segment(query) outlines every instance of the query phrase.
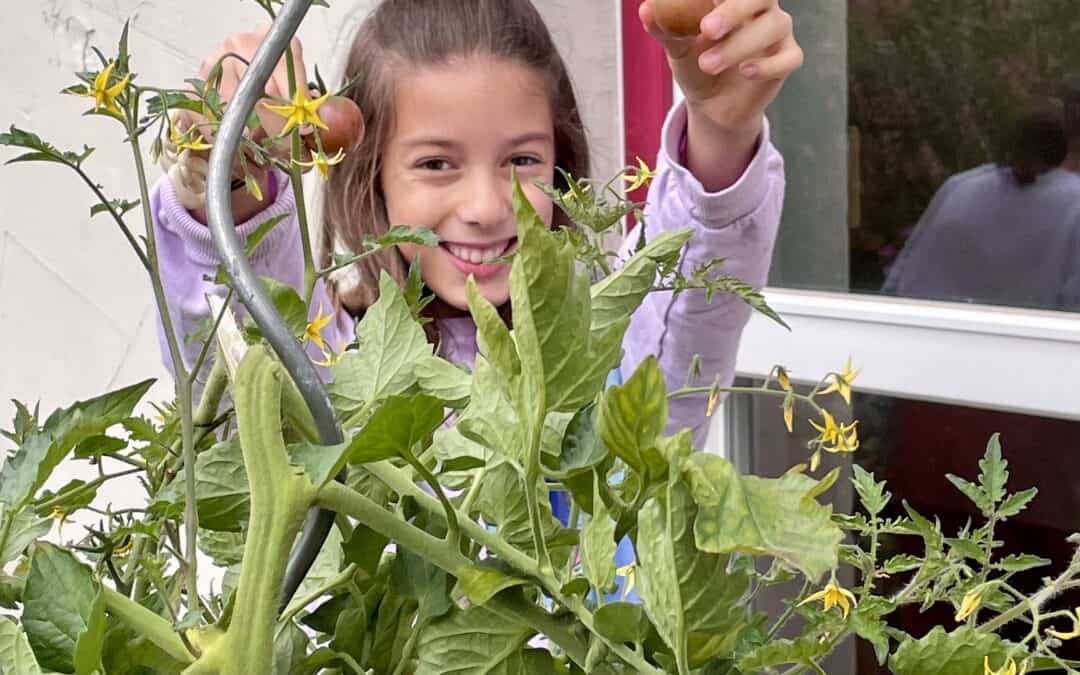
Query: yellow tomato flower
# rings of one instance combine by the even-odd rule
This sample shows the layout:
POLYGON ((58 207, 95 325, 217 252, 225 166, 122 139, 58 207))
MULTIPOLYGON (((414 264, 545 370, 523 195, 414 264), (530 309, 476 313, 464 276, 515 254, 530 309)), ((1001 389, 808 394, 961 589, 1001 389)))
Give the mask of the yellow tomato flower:
POLYGON ((1073 630, 1066 632, 1062 632, 1051 629, 1046 630, 1048 634, 1060 640, 1068 640, 1080 637, 1080 607, 1074 609, 1073 626, 1073 630))
POLYGON ((835 579, 827 584, 824 589, 809 596, 797 605, 799 606, 819 600, 824 602, 824 611, 828 611, 834 606, 838 606, 842 608, 844 618, 847 619, 851 606, 857 606, 857 601, 854 595, 849 591, 836 584, 835 579))
POLYGON ((793 433, 794 415, 794 404, 795 402, 793 397, 789 395, 783 402, 783 416, 786 427, 789 433, 793 433))
POLYGON ((1024 675, 1027 669, 1026 664, 1018 671, 1018 667, 1014 659, 1009 657, 999 670, 995 670, 991 668, 988 655, 984 659, 984 675, 1024 675))
POLYGON ((826 446, 825 449, 830 452, 837 453, 851 453, 856 451, 860 445, 860 441, 858 440, 856 427, 858 423, 857 421, 850 424, 840 426, 838 435, 835 444, 831 447, 826 446))
POLYGON ((211 150, 212 146, 205 139, 203 135, 194 127, 189 128, 182 133, 170 122, 170 140, 176 147, 179 150, 189 149, 195 151, 211 150))
POLYGON ((302 88, 298 88, 292 102, 286 105, 265 105, 269 110, 287 118, 286 122, 282 130, 282 136, 296 127, 311 124, 328 131, 328 127, 318 115, 316 110, 330 97, 329 92, 316 99, 310 99, 302 88))
POLYGON ((292 160, 298 165, 304 167, 313 167, 317 169, 324 179, 328 179, 329 167, 340 163, 344 159, 345 155, 343 149, 339 149, 336 155, 329 157, 321 151, 314 154, 311 162, 303 162, 296 160, 292 160))
POLYGON ((972 591, 965 595, 958 610, 955 615, 955 621, 960 622, 964 620, 979 609, 982 603, 982 593, 979 591, 972 591))
POLYGON ((825 389, 820 392, 822 395, 834 392, 839 392, 844 401, 850 405, 851 389, 851 385, 860 372, 852 369, 852 362, 850 356, 842 371, 833 375, 833 382, 825 389))
POLYGON ((129 536, 125 538, 124 543, 113 550, 113 554, 118 556, 127 554, 132 550, 134 541, 134 537, 129 536))
POLYGON ((793 389, 788 372, 782 367, 778 367, 777 379, 779 384, 784 391, 791 392, 793 389))
POLYGON ((333 314, 323 314, 323 307, 321 303, 316 316, 306 325, 304 336, 304 340, 311 340, 325 353, 327 347, 322 335, 322 331, 333 319, 333 314))
POLYGON ((115 61, 110 63, 95 77, 92 87, 82 95, 94 98, 95 102, 94 108, 95 112, 103 109, 118 116, 122 116, 122 112, 116 102, 116 98, 125 90, 130 79, 130 73, 110 87, 109 82, 115 66, 115 61))
POLYGON ((824 420, 826 426, 820 426, 812 420, 808 421, 819 433, 818 442, 824 445, 835 443, 840 433, 840 427, 836 425, 835 418, 827 411, 823 410, 822 413, 824 420))
POLYGON ((626 192, 632 192, 646 185, 655 177, 656 173, 639 157, 637 157, 637 166, 633 175, 625 175, 624 178, 628 184, 626 188, 626 192))
POLYGON ((616 573, 617 577, 624 577, 625 581, 622 592, 621 597, 625 599, 635 587, 636 579, 636 563, 632 563, 616 569, 616 573))

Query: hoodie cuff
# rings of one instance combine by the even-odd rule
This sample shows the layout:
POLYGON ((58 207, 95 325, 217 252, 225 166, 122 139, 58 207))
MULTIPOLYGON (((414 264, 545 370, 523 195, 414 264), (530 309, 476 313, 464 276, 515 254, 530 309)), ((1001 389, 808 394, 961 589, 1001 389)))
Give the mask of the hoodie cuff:
MULTIPOLYGON (((160 207, 156 215, 162 227, 175 233, 182 241, 188 258, 200 265, 215 266, 222 262, 208 227, 193 217, 180 201, 170 180, 164 178, 160 183, 160 207)), ((270 180, 275 181, 277 195, 272 203, 246 221, 237 225, 234 229, 245 245, 247 239, 260 225, 277 216, 293 214, 295 210, 294 194, 285 182, 285 175, 275 170, 269 174, 270 180)), ((261 240, 251 256, 253 263, 275 249, 280 242, 288 237, 291 229, 286 221, 277 225, 261 240)))
POLYGON ((688 119, 688 109, 685 101, 679 101, 669 112, 662 132, 660 155, 658 164, 671 172, 671 177, 690 210, 693 217, 709 227, 723 227, 756 211, 766 198, 768 191, 767 171, 770 142, 770 123, 766 117, 754 156, 738 180, 727 188, 718 192, 707 192, 701 183, 685 165, 688 119))

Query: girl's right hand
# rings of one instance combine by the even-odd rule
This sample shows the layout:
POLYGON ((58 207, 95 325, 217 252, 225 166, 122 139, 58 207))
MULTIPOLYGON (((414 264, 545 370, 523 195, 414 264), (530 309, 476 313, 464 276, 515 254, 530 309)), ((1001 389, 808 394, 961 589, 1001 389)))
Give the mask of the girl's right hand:
MULTIPOLYGON (((199 78, 205 81, 220 60, 221 75, 217 91, 223 103, 232 99, 247 68, 245 62, 250 62, 258 48, 266 38, 269 26, 253 32, 236 33, 230 36, 201 63, 199 78)), ((263 99, 257 103, 255 109, 261 126, 252 134, 252 140, 259 141, 265 138, 279 135, 285 123, 285 118, 267 109, 265 103, 272 103, 271 99, 290 101, 288 73, 284 56, 274 70, 264 89, 268 99, 263 99)), ((175 120, 181 133, 195 124, 208 143, 213 143, 214 130, 205 117, 193 111, 182 109, 175 113, 175 120)), ((297 86, 307 87, 307 73, 303 58, 303 50, 300 40, 294 37, 291 43, 297 86)), ((275 145, 274 154, 286 159, 290 153, 289 143, 283 142, 275 145)), ((301 133, 310 133, 310 129, 301 128, 301 133)))

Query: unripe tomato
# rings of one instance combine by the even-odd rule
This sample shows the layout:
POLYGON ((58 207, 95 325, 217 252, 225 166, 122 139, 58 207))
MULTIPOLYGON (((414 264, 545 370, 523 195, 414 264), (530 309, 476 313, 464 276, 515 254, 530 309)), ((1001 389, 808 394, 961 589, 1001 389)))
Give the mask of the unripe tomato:
POLYGON ((700 34, 700 24, 702 20, 715 6, 714 0, 654 0, 653 4, 656 23, 662 29, 670 34, 682 36, 693 36, 700 34))
MULTIPOLYGON (((330 129, 326 130, 319 129, 320 138, 323 150, 329 155, 335 155, 339 149, 347 151, 361 141, 364 131, 364 120, 362 112, 356 103, 351 99, 341 96, 331 96, 318 108, 318 114, 330 129)), ((304 137, 308 145, 312 150, 316 149, 314 134, 309 134, 304 137)))

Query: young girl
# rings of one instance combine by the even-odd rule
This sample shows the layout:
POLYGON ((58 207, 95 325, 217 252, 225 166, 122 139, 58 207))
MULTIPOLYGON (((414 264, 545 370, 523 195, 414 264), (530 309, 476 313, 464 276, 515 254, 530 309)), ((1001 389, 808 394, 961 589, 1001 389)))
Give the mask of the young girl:
MULTIPOLYGON (((505 309, 509 298, 509 265, 489 262, 515 250, 516 228, 510 200, 511 170, 516 170, 530 200, 548 225, 565 224, 533 180, 558 183, 557 166, 580 178, 589 174, 586 136, 569 75, 540 16, 529 0, 383 0, 355 36, 344 77, 355 83, 347 93, 362 109, 367 133, 331 171, 325 195, 322 267, 328 266, 333 252, 360 250, 362 240, 397 224, 430 227, 443 241, 437 249, 408 245, 365 260, 316 289, 312 312, 334 313, 334 320, 321 331, 324 341, 335 350, 353 341, 353 323, 375 299, 382 269, 402 281, 409 260, 419 256, 424 282, 438 299, 429 307, 443 357, 472 365, 477 351, 475 327, 467 311, 465 281, 473 274, 486 298, 505 309)), ((773 0, 723 0, 701 23, 701 36, 675 39, 656 27, 651 0, 643 0, 639 15, 646 29, 665 46, 676 79, 687 97, 668 114, 646 209, 649 239, 664 230, 697 228, 683 262, 685 271, 714 258, 728 259, 723 270, 759 287, 764 283, 780 217, 784 185, 782 158, 771 144, 764 112, 788 74, 801 65, 803 54, 793 36, 790 16, 773 0)), ((621 373, 628 377, 648 354, 656 354, 672 388, 682 387, 693 355, 700 354, 703 381, 731 383, 739 337, 751 310, 739 299, 722 296, 707 304, 703 292, 688 292, 673 300, 670 293, 652 293, 633 318, 625 342, 621 373)), ((207 281, 219 263, 201 210, 181 184, 166 177, 157 182, 152 197, 161 266, 174 323, 183 334, 193 333, 208 311, 205 296, 223 290, 207 281)), ((292 191, 283 173, 261 175, 264 201, 258 202, 241 189, 234 193, 233 208, 241 238, 275 215, 291 214, 253 250, 255 272, 298 287, 302 284, 302 259, 292 191)), ((671 430, 691 427, 700 448, 707 432, 704 399, 687 397, 671 401, 671 430)), ((203 75, 227 51, 250 59, 264 34, 235 34, 204 64, 203 75)), ((227 100, 243 70, 236 59, 226 59, 221 89, 227 100)), ((283 65, 266 88, 269 95, 288 99, 287 78, 283 65)), ((284 120, 259 107, 265 132, 276 135, 284 120)), ((199 344, 185 344, 185 359, 194 360, 199 344)), ((298 73, 305 73, 298 45, 294 45, 298 73)))

